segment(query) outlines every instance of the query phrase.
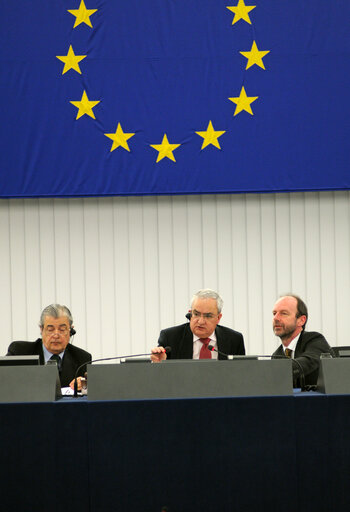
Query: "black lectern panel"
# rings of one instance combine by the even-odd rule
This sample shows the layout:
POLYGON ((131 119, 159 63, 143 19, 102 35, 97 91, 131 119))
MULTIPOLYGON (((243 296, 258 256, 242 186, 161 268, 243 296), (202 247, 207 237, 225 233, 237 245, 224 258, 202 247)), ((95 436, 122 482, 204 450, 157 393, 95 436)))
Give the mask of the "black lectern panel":
POLYGON ((320 368, 318 380, 318 391, 328 394, 350 394, 350 358, 346 357, 341 357, 337 358, 322 358, 320 361, 320 368))
POLYGON ((60 386, 57 365, 48 365, 46 366, 0 366, 0 402, 39 402, 54 401, 60 393, 60 386))
POLYGON ((186 398, 241 396, 293 395, 292 381, 292 361, 287 359, 278 360, 231 360, 227 361, 215 360, 184 360, 168 361, 157 364, 140 363, 136 365, 118 364, 108 365, 94 365, 88 366, 88 400, 139 399, 166 398, 186 398))

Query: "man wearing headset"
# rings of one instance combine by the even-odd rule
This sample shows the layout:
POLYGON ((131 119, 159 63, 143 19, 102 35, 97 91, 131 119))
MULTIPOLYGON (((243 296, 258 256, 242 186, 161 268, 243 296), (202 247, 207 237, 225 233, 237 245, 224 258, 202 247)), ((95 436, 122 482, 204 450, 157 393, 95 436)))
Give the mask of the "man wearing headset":
MULTIPOLYGON (((9 346, 7 356, 26 355, 39 355, 41 365, 47 364, 48 360, 53 360, 57 362, 61 383, 61 387, 74 387, 74 379, 77 368, 84 363, 92 359, 91 354, 73 345, 69 344, 70 339, 75 333, 73 326, 73 319, 70 311, 66 306, 58 304, 51 304, 42 311, 39 324, 42 338, 38 338, 35 342, 19 341, 12 342, 9 346)), ((81 389, 81 379, 86 371, 86 365, 78 372, 78 389, 81 389)))
POLYGON ((159 337, 158 344, 159 346, 152 349, 151 361, 156 362, 160 362, 164 360, 168 357, 172 359, 227 359, 226 355, 244 355, 245 351, 244 342, 242 334, 229 328, 218 325, 222 316, 222 312, 223 301, 218 293, 209 289, 205 289, 197 292, 193 297, 191 303, 191 309, 186 316, 190 322, 181 325, 162 330, 159 337), (164 347, 170 347, 171 351, 167 355, 164 347))

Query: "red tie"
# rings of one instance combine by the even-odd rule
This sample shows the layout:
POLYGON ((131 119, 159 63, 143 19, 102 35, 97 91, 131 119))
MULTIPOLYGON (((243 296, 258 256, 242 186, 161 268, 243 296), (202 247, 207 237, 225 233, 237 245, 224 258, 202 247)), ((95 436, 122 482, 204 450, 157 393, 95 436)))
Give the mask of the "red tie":
POLYGON ((210 342, 210 338, 201 338, 200 340, 202 343, 202 345, 199 356, 199 359, 211 359, 212 357, 211 351, 208 348, 208 346, 210 342))

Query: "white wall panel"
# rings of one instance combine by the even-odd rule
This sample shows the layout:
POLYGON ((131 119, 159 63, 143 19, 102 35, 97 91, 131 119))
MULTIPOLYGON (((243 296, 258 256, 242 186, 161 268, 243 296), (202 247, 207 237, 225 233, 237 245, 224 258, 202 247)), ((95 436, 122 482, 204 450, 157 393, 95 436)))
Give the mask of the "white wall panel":
MULTIPOLYGON (((39 212, 39 207, 38 202, 30 202, 26 201, 24 204, 24 233, 25 255, 24 269, 25 283, 26 314, 27 318, 25 339, 29 339, 37 334, 37 327, 39 322, 42 290, 41 279, 40 235, 39 212)), ((22 209, 22 203, 19 208, 22 209)))
MULTIPOLYGON (((246 196, 246 236, 247 258, 247 272, 246 276, 247 282, 247 302, 249 337, 249 345, 247 340, 247 345, 246 350, 250 352, 253 351, 254 343, 261 342, 262 338, 263 322, 261 305, 262 303, 262 278, 263 268, 261 262, 261 241, 260 204, 259 197, 255 195, 246 196)), ((259 354, 262 350, 259 346, 259 354)))
POLYGON ((99 257, 100 292, 99 297, 100 303, 99 307, 100 317, 100 322, 97 334, 100 347, 100 354, 104 357, 109 357, 109 354, 114 354, 117 350, 114 333, 116 332, 115 313, 115 261, 114 246, 113 201, 111 198, 98 199, 98 221, 99 243, 95 247, 99 257), (106 317, 110 320, 107 322, 103 321, 106 317))
MULTIPOLYGON (((69 223, 67 235, 67 244, 69 244, 71 261, 67 272, 69 276, 69 284, 71 299, 69 304, 74 320, 74 324, 77 331, 76 342, 83 348, 87 348, 87 324, 85 320, 86 316, 86 282, 85 251, 84 222, 83 199, 73 199, 68 201, 69 209, 69 223)), ((57 302, 62 301, 61 297, 56 297, 57 302)), ((43 304, 50 304, 50 299, 43 304)))
MULTIPOLYGON (((40 254, 40 263, 41 277, 40 281, 41 295, 41 301, 44 306, 53 302, 51 297, 55 297, 58 302, 58 298, 56 291, 56 258, 55 247, 61 243, 65 243, 65 240, 60 239, 55 232, 54 209, 54 200, 50 199, 43 199, 37 202, 39 209, 39 234, 40 244, 39 248, 40 254)), ((14 200, 9 200, 10 210, 15 207, 14 200)), ((25 202, 33 203, 29 206, 35 207, 36 200, 26 200, 25 202)), ((15 339, 23 339, 18 334, 14 333, 15 339)), ((30 228, 34 231, 38 227, 34 225, 30 228)), ((31 234, 30 230, 26 238, 30 238, 31 234)), ((37 327, 37 320, 34 325, 37 327)), ((59 300, 63 301, 63 297, 59 300)), ((35 286, 34 282, 31 283, 35 286)))
POLYGON ((304 194, 300 193, 297 193, 289 196, 290 204, 290 209, 289 213, 290 217, 290 232, 288 235, 290 239, 291 265, 291 278, 290 289, 300 290, 299 291, 300 296, 305 297, 306 293, 306 258, 305 235, 305 207, 304 194))
MULTIPOLYGON (((7 341, 13 339, 13 315, 16 315, 16 310, 13 310, 12 303, 11 263, 10 231, 9 208, 9 201, 4 200, 0 202, 0 301, 1 321, 2 329, 0 342, 1 354, 6 350, 7 341)), ((20 319, 21 323, 23 322, 23 318, 20 319)))
MULTIPOLYGON (((100 250, 104 252, 104 247, 101 247, 100 234, 101 225, 99 221, 99 199, 83 199, 83 206, 84 215, 82 228, 84 232, 84 255, 85 277, 85 296, 81 300, 85 300, 86 310, 85 325, 86 323, 86 335, 88 342, 88 348, 92 344, 94 348, 94 356, 100 357, 104 357, 101 335, 101 326, 103 321, 101 307, 101 274, 107 272, 107 273, 112 269, 105 269, 101 268, 100 250)), ((77 335, 77 344, 79 344, 77 335)), ((107 229, 110 229, 108 225, 107 229)))
POLYGON ((306 259, 305 266, 306 270, 305 274, 306 276, 305 299, 309 308, 309 319, 308 326, 309 330, 318 330, 322 332, 322 325, 326 319, 322 319, 321 307, 322 303, 321 290, 321 253, 320 232, 321 228, 320 223, 320 202, 318 193, 306 194, 305 201, 305 249, 306 259))
POLYGON ((217 204, 217 210, 216 214, 217 222, 217 275, 218 273, 217 289, 221 291, 222 296, 225 297, 225 309, 233 312, 234 304, 232 291, 233 283, 233 249, 231 241, 231 237, 227 237, 227 233, 232 231, 231 200, 230 196, 220 196, 220 200, 217 204), (226 225, 226 229, 222 228, 226 225))
POLYGON ((167 197, 160 197, 156 202, 158 205, 158 215, 157 224, 158 228, 159 276, 159 291, 161 299, 160 302, 159 318, 161 326, 167 325, 173 321, 175 308, 174 293, 175 280, 174 267, 174 248, 173 244, 174 240, 173 231, 173 215, 171 198, 167 197), (171 290, 166 300, 164 300, 168 290, 171 290))
MULTIPOLYGON (((129 328, 130 338, 127 352, 131 353, 144 352, 146 347, 144 346, 145 342, 146 310, 144 306, 146 301, 145 280, 145 275, 147 271, 145 267, 144 230, 142 200, 135 198, 131 198, 128 202, 128 224, 129 228, 128 232, 129 270, 130 307, 129 316, 130 314, 129 328)), ((152 225, 147 228, 152 231, 152 225)))
MULTIPOLYGON (((114 291, 114 297, 110 299, 115 302, 115 332, 112 325, 108 336, 113 339, 115 333, 115 354, 127 354, 130 347, 130 327, 133 322, 137 322, 137 312, 131 310, 130 271, 129 248, 129 242, 128 238, 129 228, 132 229, 129 225, 128 208, 128 200, 124 198, 120 198, 113 202, 113 229, 112 233, 114 246, 114 270, 115 274, 114 291)), ((109 324, 108 319, 103 315, 103 322, 108 326, 109 324)), ((103 352, 104 357, 112 356, 114 354, 103 352)), ((102 354, 94 354, 93 352, 93 356, 98 357, 102 354)))
MULTIPOLYGON (((201 286, 208 286, 208 282, 205 285, 202 253, 203 249, 202 235, 203 231, 202 208, 202 200, 201 196, 189 196, 187 200, 188 244, 189 280, 189 292, 191 296, 193 290, 198 288, 199 282, 201 286)), ((188 303, 187 303, 186 311, 182 314, 186 314, 188 309, 188 303)), ((182 321, 185 319, 182 315, 182 321)), ((213 241, 215 244, 216 238, 213 241)))
MULTIPOLYGON (((278 237, 276 233, 276 220, 275 195, 262 195, 260 199, 261 205, 261 254, 262 280, 262 288, 261 311, 263 322, 263 329, 261 335, 263 342, 261 349, 263 353, 268 354, 272 353, 276 347, 277 342, 275 337, 271 335, 272 315, 272 308, 278 294, 277 275, 277 251, 278 237)), ((259 334, 257 333, 254 335, 259 338, 259 334)))
POLYGON ((159 264, 158 235, 158 215, 154 197, 145 197, 142 199, 143 211, 143 233, 142 237, 144 245, 144 256, 143 260, 144 270, 144 291, 143 296, 140 296, 136 311, 132 312, 130 320, 137 319, 137 315, 139 308, 144 309, 145 313, 145 324, 141 339, 143 343, 139 348, 145 352, 149 352, 149 347, 157 345, 158 333, 160 326, 160 318, 159 314, 160 308, 160 287, 159 264))
POLYGON ((71 254, 70 255, 71 249, 68 233, 69 235, 69 225, 70 221, 69 217, 68 200, 64 199, 56 200, 53 201, 53 234, 54 260, 55 266, 54 270, 55 282, 55 292, 57 297, 62 297, 61 301, 71 304, 70 270, 71 254))
POLYGON ((350 344, 350 339, 348 331, 348 321, 350 308, 348 295, 350 288, 350 211, 349 193, 345 192, 339 192, 335 197, 334 205, 335 203, 334 231, 335 271, 336 309, 336 316, 334 319, 330 318, 327 324, 327 329, 331 330, 336 333, 336 339, 339 345, 346 345, 350 344))
POLYGON ((320 260, 321 266, 320 270, 321 296, 321 307, 322 331, 332 344, 332 339, 337 339, 337 328, 336 324, 332 325, 328 323, 326 319, 336 318, 336 285, 335 246, 335 232, 334 199, 332 195, 320 195, 320 260))
POLYGON ((28 335, 27 328, 28 323, 27 318, 28 313, 27 308, 27 293, 31 285, 27 285, 26 266, 26 241, 27 237, 25 231, 25 222, 24 201, 20 200, 15 200, 13 207, 9 211, 9 222, 10 228, 9 235, 11 288, 13 292, 11 295, 11 307, 13 312, 12 317, 12 328, 13 332, 18 331, 22 339, 26 339, 28 335), (20 315, 17 314, 20 310, 20 315))
MULTIPOLYGON (((245 338, 247 352, 254 349, 251 346, 251 340, 255 339, 255 333, 250 332, 249 318, 248 287, 248 268, 247 245, 247 230, 246 207, 246 196, 242 195, 231 196, 231 223, 227 225, 231 227, 231 231, 228 230, 225 224, 222 227, 224 235, 227 239, 227 243, 231 242, 232 252, 232 285, 231 292, 233 299, 233 310, 231 311, 224 306, 223 315, 224 313, 223 322, 244 334, 245 338), (226 313, 230 314, 230 324, 227 323, 226 313)), ((226 250, 224 245, 223 250, 226 250)))
POLYGON ((172 198, 172 207, 173 213, 172 217, 173 237, 174 279, 174 315, 172 318, 181 318, 185 321, 184 315, 188 312, 186 307, 189 293, 189 277, 190 273, 189 260, 188 241, 191 234, 191 224, 188 215, 188 202, 186 197, 182 196, 177 196, 172 198))
POLYGON ((271 353, 278 344, 271 327, 271 312, 274 301, 281 294, 289 291, 300 294, 309 305, 309 328, 323 332, 332 344, 349 344, 347 322, 350 306, 350 192, 313 193, 156 197, 0 200, 0 273, 2 326, 0 352, 4 354, 10 341, 16 339, 34 340, 39 335, 38 322, 41 309, 52 302, 65 303, 71 308, 77 333, 74 343, 100 357, 146 352, 156 343, 160 329, 184 322, 192 293, 203 286, 219 290, 225 301, 222 323, 243 332, 248 353, 271 353))

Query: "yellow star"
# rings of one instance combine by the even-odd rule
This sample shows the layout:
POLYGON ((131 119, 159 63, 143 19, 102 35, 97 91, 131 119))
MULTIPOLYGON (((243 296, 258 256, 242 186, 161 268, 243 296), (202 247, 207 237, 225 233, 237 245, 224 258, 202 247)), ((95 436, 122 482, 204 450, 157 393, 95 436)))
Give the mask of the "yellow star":
POLYGON ((235 97, 229 98, 228 99, 237 105, 234 114, 234 116, 244 110, 253 115, 253 113, 250 104, 255 101, 259 97, 247 97, 245 89, 246 88, 242 87, 239 97, 235 97))
POLYGON ((94 119, 95 119, 95 116, 93 112, 93 107, 97 105, 100 101, 89 101, 89 100, 85 91, 84 89, 82 97, 80 101, 71 101, 69 102, 78 108, 78 111, 76 119, 76 120, 86 114, 94 119))
POLYGON ((248 59, 246 70, 248 69, 255 64, 264 69, 265 70, 264 64, 263 63, 262 58, 270 52, 271 51, 259 51, 255 42, 254 40, 250 51, 246 51, 246 52, 241 51, 240 53, 248 59))
POLYGON ((135 133, 124 133, 121 126, 119 122, 115 133, 109 133, 103 134, 107 137, 114 141, 113 142, 110 152, 114 151, 117 148, 121 146, 121 147, 130 152, 130 150, 127 142, 131 137, 135 135, 135 133))
POLYGON ((88 26, 92 28, 92 25, 90 20, 90 16, 98 10, 96 9, 87 9, 83 0, 81 0, 81 2, 79 8, 79 9, 69 10, 67 11, 76 17, 75 23, 73 27, 74 28, 78 26, 79 24, 84 23, 88 25, 88 26))
POLYGON ((71 69, 73 69, 79 73, 81 75, 81 71, 79 66, 79 62, 83 60, 87 55, 79 56, 80 55, 75 55, 72 46, 70 45, 67 56, 56 56, 60 61, 64 62, 65 65, 63 69, 62 75, 64 74, 71 69))
POLYGON ((235 14, 234 18, 232 22, 232 25, 239 21, 241 19, 242 19, 251 25, 251 21, 248 13, 253 10, 256 6, 249 6, 245 5, 244 0, 239 0, 237 6, 227 6, 227 8, 235 14))
POLYGON ((158 155, 156 162, 157 163, 161 160, 166 157, 170 159, 175 162, 176 162, 175 158, 172 152, 182 144, 170 144, 167 138, 167 136, 165 133, 161 144, 157 144, 151 145, 150 146, 155 149, 159 152, 158 155))
POLYGON ((203 143, 201 149, 201 150, 208 146, 210 144, 211 144, 220 149, 221 149, 220 144, 219 146, 218 138, 226 132, 224 131, 214 131, 214 129, 211 120, 210 120, 206 131, 199 131, 194 133, 204 138, 203 143))

